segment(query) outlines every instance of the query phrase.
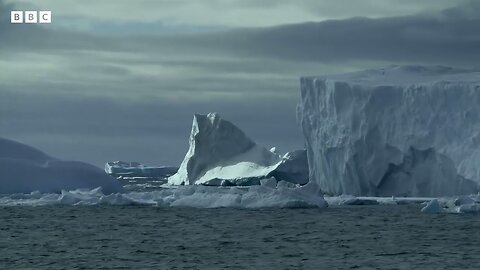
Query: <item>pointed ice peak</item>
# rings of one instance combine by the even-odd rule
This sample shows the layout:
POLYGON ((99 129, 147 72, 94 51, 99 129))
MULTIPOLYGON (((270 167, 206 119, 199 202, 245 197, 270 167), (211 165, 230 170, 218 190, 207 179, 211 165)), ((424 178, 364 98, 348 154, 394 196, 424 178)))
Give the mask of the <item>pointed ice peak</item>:
POLYGON ((194 118, 193 122, 194 125, 200 123, 209 122, 210 125, 213 125, 218 124, 218 123, 221 119, 218 113, 216 112, 211 112, 206 115, 200 114, 194 114, 194 118))
MULTIPOLYGON (((210 113, 206 115, 195 114, 193 121, 189 144, 190 146, 186 155, 177 173, 169 178, 169 183, 175 185, 185 184, 186 185, 196 184, 219 185, 227 180, 233 184, 241 184, 257 182, 261 179, 275 174, 276 169, 281 165, 286 168, 281 156, 275 153, 270 151, 266 148, 258 145, 233 123, 223 119, 216 113, 210 113)), ((290 171, 282 172, 278 176, 288 180, 291 175, 290 171)))
POLYGON ((213 113, 209 113, 208 112, 207 117, 213 124, 216 121, 222 120, 221 119, 218 113, 216 112, 211 112, 213 113))
POLYGON ((195 114, 194 117, 190 138, 190 145, 196 152, 205 150, 205 151, 210 152, 209 157, 218 160, 241 153, 256 146, 256 143, 250 138, 239 128, 231 122, 226 120, 222 119, 218 113, 208 113, 207 115, 195 114), (207 149, 200 149, 197 147, 202 147, 207 149))

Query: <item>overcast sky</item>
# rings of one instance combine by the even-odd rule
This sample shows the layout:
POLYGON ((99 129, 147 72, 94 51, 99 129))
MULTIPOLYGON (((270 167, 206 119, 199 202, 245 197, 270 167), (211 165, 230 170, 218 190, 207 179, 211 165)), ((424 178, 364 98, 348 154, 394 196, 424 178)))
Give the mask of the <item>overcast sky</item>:
POLYGON ((303 147, 302 135, 296 123, 295 108, 299 98, 299 77, 305 75, 321 75, 398 64, 437 64, 468 68, 480 66, 480 1, 424 0, 307 0, 301 1, 279 0, 101 0, 35 0, 12 1, 0 0, 0 136, 20 141, 39 148, 56 157, 86 161, 102 166, 104 162, 115 160, 137 161, 152 165, 178 165, 186 152, 193 113, 219 112, 224 118, 232 121, 260 144, 286 151, 303 147), (10 10, 53 10, 53 23, 49 25, 10 25, 10 10))

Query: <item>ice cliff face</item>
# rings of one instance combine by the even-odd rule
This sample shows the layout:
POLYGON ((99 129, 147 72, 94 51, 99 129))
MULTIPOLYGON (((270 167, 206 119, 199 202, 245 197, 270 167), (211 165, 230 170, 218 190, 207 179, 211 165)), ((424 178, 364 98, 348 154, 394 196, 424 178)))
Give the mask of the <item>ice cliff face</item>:
POLYGON ((338 75, 319 77, 307 77, 301 79, 301 102, 298 107, 298 118, 306 141, 311 181, 315 182, 324 192, 332 194, 371 195, 376 196, 396 195, 417 196, 440 196, 477 193, 480 179, 480 73, 443 67, 396 66, 388 68, 338 75))
POLYGON ((287 154, 284 159, 279 155, 257 144, 231 122, 221 119, 217 113, 210 113, 206 115, 195 114, 193 121, 189 144, 189 149, 177 173, 169 178, 169 184, 176 185, 191 185, 195 184, 216 185, 245 185, 260 184, 261 179, 276 176, 280 179, 301 184, 307 183, 307 179, 302 179, 307 172, 297 172, 301 166, 301 154, 287 154))
POLYGON ((86 189, 90 189, 101 187, 102 192, 106 194, 122 192, 123 188, 120 183, 96 167, 85 163, 73 161, 62 161, 49 156, 42 152, 29 146, 10 140, 0 138, 0 194, 23 193, 29 193, 35 191, 45 193, 49 192, 58 193, 63 190, 86 189))
POLYGON ((282 158, 281 163, 277 167, 271 174, 276 180, 280 181, 284 180, 293 183, 302 185, 307 183, 309 178, 309 171, 308 164, 307 153, 305 149, 301 150, 297 150, 290 152, 286 153, 282 158))

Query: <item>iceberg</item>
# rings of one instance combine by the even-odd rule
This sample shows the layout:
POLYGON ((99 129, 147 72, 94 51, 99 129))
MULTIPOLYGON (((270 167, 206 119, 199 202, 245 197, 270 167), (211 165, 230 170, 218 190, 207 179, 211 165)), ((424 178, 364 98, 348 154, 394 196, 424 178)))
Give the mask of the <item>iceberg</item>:
POLYGON ((443 213, 445 211, 438 201, 438 199, 433 199, 424 206, 421 210, 421 212, 426 213, 435 214, 439 213, 443 213))
POLYGON ((176 174, 168 178, 169 185, 192 185, 197 184, 218 186, 241 185, 260 185, 260 180, 267 178, 274 177, 279 181, 287 181, 299 184, 304 184, 308 182, 308 169, 306 152, 298 151, 288 153, 283 157, 276 153, 274 149, 270 151, 264 147, 258 145, 241 130, 231 122, 221 119, 217 113, 210 113, 207 115, 195 114, 189 142, 190 146, 187 153, 176 174))
POLYGON ((337 75, 301 78, 301 101, 297 108, 297 115, 306 143, 310 177, 310 181, 314 182, 327 194, 335 195, 346 194, 358 196, 414 196, 435 197, 477 193, 479 189, 480 173, 480 72, 439 66, 393 66, 381 69, 376 69, 337 75))
POLYGON ((42 193, 59 193, 63 190, 88 189, 100 188, 103 193, 108 194, 112 193, 123 192, 123 187, 117 180, 109 176, 100 169, 92 165, 86 163, 74 161, 64 161, 51 157, 44 153, 32 147, 8 139, 0 138, 0 194, 27 193, 38 191, 42 193))
POLYGON ((165 178, 174 174, 178 171, 177 167, 160 166, 158 167, 148 166, 135 162, 113 161, 115 162, 107 162, 105 165, 105 171, 106 173, 115 177, 140 177, 161 178, 165 178))
POLYGON ((421 211, 425 213, 450 213, 457 214, 472 213, 476 214, 480 213, 480 194, 476 194, 474 195, 463 195, 456 197, 446 197, 434 199, 432 200, 423 207, 421 211))

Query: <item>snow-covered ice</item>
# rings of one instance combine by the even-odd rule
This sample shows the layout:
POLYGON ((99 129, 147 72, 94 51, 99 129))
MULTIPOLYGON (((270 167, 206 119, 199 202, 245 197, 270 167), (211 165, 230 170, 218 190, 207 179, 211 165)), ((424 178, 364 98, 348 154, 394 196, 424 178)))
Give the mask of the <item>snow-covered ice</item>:
POLYGON ((369 196, 421 196, 434 197, 478 193, 480 178, 480 72, 441 67, 405 66, 394 66, 386 68, 338 75, 315 77, 306 77, 301 79, 301 101, 298 107, 298 117, 306 142, 311 180, 318 184, 325 193, 334 195, 345 194, 369 196))
POLYGON ((274 177, 278 180, 284 180, 304 185, 308 181, 306 177, 308 168, 305 153, 301 151, 287 153, 284 157, 257 144, 241 130, 231 122, 221 119, 217 113, 210 113, 206 115, 195 114, 189 142, 190 146, 186 155, 177 173, 169 178, 169 185, 191 185, 195 184, 212 185, 259 185, 260 179, 274 177))
POLYGON ((315 192, 317 189, 306 188, 306 186, 291 188, 279 188, 267 186, 253 186, 245 188, 232 187, 228 188, 197 185, 192 185, 188 186, 179 186, 175 188, 171 188, 148 192, 140 192, 118 193, 105 195, 100 188, 89 190, 79 190, 63 191, 59 194, 55 193, 47 193, 33 192, 29 194, 16 194, 0 196, 0 206, 31 205, 35 206, 64 204, 69 205, 96 205, 100 204, 113 205, 149 205, 161 207, 185 207, 208 208, 230 207, 237 208, 308 208, 317 207, 322 208, 327 206, 321 194, 315 192))
POLYGON ((387 197, 358 197, 350 195, 340 195, 338 196, 324 196, 325 201, 327 202, 329 206, 334 206, 357 205, 397 205, 418 204, 427 203, 436 198, 422 197, 393 197, 395 196, 387 197))
POLYGON ((464 195, 456 197, 444 197, 433 200, 437 202, 430 201, 422 210, 422 212, 429 213, 458 213, 456 214, 465 213, 480 213, 480 194, 474 195, 464 195))
POLYGON ((73 161, 64 161, 51 157, 44 153, 32 147, 8 139, 0 138, 0 194, 25 193, 36 191, 44 193, 50 193, 61 192, 61 190, 90 189, 101 187, 104 193, 108 194, 111 193, 122 192, 123 188, 117 180, 109 176, 99 168, 85 163, 73 161))

